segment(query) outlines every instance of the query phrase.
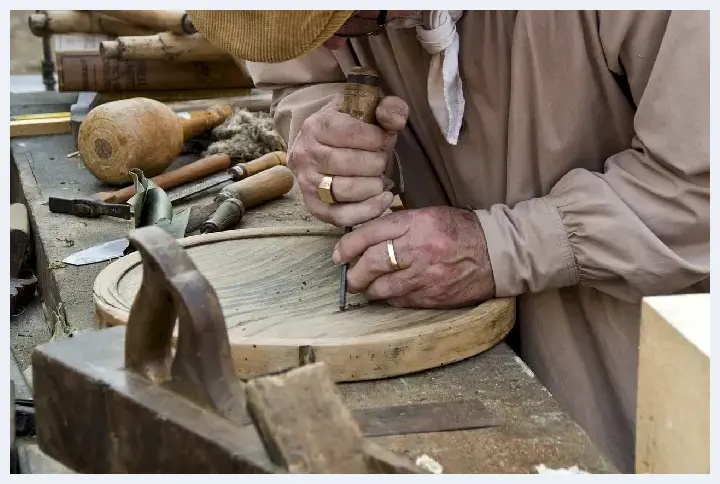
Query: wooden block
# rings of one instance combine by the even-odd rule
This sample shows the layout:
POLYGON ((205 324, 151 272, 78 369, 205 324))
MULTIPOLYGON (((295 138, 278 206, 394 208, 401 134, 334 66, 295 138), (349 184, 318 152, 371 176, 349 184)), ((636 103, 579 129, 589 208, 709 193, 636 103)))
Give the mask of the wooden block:
POLYGON ((16 203, 10 205, 10 277, 14 278, 18 276, 23 265, 29 253, 30 245, 30 226, 27 208, 23 203, 16 203))
POLYGON ((46 454, 34 443, 22 443, 18 445, 18 457, 21 473, 26 474, 74 474, 74 471, 64 465, 46 454))
POLYGON ((246 386, 248 409, 266 446, 270 458, 278 465, 285 467, 292 473, 368 473, 363 451, 364 440, 362 432, 337 392, 326 366, 321 362, 300 367, 284 374, 258 378, 251 381, 246 386))
POLYGON ((644 298, 642 311, 639 352, 636 454, 636 473, 710 473, 710 417, 710 294, 694 294, 644 298))
POLYGON ((17 137, 38 136, 56 134, 67 134, 71 132, 70 115, 66 117, 52 117, 44 119, 30 119, 10 121, 10 137, 13 138, 17 137))

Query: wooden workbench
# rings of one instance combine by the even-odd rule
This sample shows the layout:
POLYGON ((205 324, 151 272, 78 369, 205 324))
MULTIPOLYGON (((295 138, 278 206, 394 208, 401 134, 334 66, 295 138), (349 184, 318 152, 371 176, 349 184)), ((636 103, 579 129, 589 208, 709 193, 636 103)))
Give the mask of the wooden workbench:
MULTIPOLYGON (((379 381, 344 384, 339 387, 347 403, 352 408, 474 399, 478 401, 501 423, 497 427, 475 430, 382 437, 375 439, 379 444, 413 459, 426 454, 441 464, 445 473, 533 473, 539 465, 555 469, 575 466, 584 471, 595 473, 617 472, 611 463, 601 455, 580 427, 565 414, 548 392, 506 344, 500 344, 490 351, 456 364, 412 375, 379 381)), ((27 203, 34 237, 38 274, 42 287, 41 294, 50 314, 76 332, 96 330, 92 302, 92 287, 95 277, 108 263, 78 267, 64 266, 59 262, 68 255, 102 242, 124 237, 130 228, 129 222, 105 217, 96 220, 51 213, 45 204, 49 196, 86 196, 105 188, 82 165, 78 159, 65 156, 74 150, 70 134, 12 139, 11 195, 17 200, 27 203)), ((290 195, 248 213, 243 221, 243 227, 318 223, 305 211, 296 185, 290 195)), ((68 110, 73 97, 67 94, 43 93, 36 95, 11 95, 11 115, 68 110)), ((191 161, 183 158, 177 164, 191 161)))

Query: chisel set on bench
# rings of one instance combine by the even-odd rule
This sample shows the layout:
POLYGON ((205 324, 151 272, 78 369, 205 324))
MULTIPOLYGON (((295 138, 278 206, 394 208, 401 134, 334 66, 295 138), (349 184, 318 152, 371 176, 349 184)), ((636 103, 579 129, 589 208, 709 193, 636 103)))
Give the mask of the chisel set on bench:
POLYGON ((282 373, 242 381, 236 377, 225 322, 216 293, 177 241, 158 227, 144 227, 131 233, 129 239, 143 259, 142 285, 133 304, 128 324, 85 334, 39 346, 32 357, 37 435, 40 450, 79 473, 420 473, 425 472, 406 459, 369 442, 349 409, 344 405, 323 363, 307 365, 282 373))

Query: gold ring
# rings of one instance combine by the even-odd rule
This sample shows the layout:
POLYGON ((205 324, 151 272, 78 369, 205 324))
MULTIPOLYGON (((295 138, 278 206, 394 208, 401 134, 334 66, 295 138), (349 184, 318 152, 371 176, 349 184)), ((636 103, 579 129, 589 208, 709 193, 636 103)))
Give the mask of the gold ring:
POLYGON ((336 202, 332 194, 332 188, 333 176, 324 176, 319 185, 317 189, 318 198, 323 202, 327 204, 335 204, 336 202))
POLYGON ((399 265, 396 259, 394 248, 392 240, 388 240, 387 243, 387 248, 388 256, 392 270, 396 271, 397 270, 399 269, 399 265))

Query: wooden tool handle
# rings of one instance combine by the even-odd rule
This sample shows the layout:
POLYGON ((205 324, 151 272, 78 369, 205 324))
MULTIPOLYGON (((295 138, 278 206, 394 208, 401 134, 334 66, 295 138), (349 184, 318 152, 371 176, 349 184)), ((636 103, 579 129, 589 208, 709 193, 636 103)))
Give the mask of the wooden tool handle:
POLYGON ((178 113, 183 131, 184 140, 186 141, 203 133, 224 122, 232 113, 232 107, 226 104, 222 104, 206 110, 190 111, 182 113, 178 113))
MULTIPOLYGON (((228 169, 231 164, 231 160, 229 156, 224 154, 219 154, 206 157, 175 170, 166 172, 151 178, 154 183, 164 190, 170 189, 189 182, 200 179, 217 172, 228 169)), ((98 199, 108 203, 126 203, 135 193, 134 186, 129 186, 114 192, 102 192, 95 195, 98 199)))
POLYGON ((376 72, 373 70, 360 67, 355 67, 348 76, 341 102, 340 111, 369 124, 377 124, 375 112, 381 98, 379 86, 379 78, 376 72))
POLYGON ((183 34, 187 33, 183 27, 183 20, 185 16, 185 11, 181 10, 112 10, 108 11, 95 11, 130 24, 141 26, 156 32, 172 32, 178 34, 183 34))
POLYGON ((249 162, 239 164, 231 168, 231 171, 234 177, 239 180, 255 175, 274 166, 287 166, 287 153, 282 151, 278 151, 269 153, 249 162))
POLYGON ((230 198, 235 198, 241 201, 246 209, 252 208, 265 202, 279 197, 289 192, 292 188, 294 181, 293 173, 285 166, 279 165, 270 168, 255 175, 233 183, 225 187, 218 196, 218 200, 224 200, 230 198))

